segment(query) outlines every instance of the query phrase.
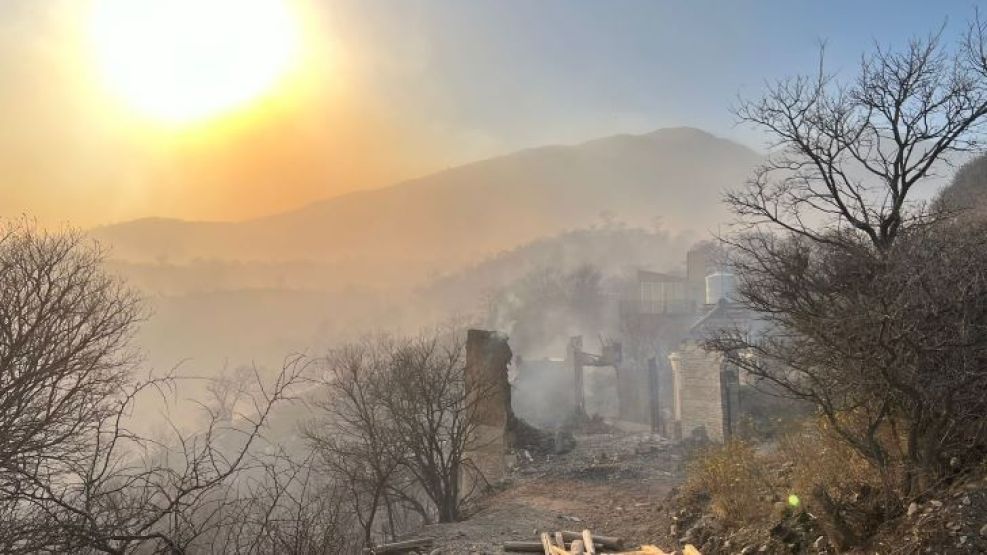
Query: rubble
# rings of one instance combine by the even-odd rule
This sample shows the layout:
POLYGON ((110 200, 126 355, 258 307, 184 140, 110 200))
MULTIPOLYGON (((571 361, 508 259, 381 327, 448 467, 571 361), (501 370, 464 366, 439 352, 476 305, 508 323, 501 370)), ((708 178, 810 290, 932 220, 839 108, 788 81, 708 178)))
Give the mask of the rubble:
POLYGON ((364 549, 363 552, 366 555, 391 554, 407 554, 430 553, 434 543, 434 538, 416 538, 413 539, 379 545, 372 548, 364 549))
POLYGON ((631 433, 616 431, 608 434, 575 435, 572 451, 562 454, 516 450, 508 475, 490 494, 478 500, 468 510, 466 520, 455 523, 429 525, 420 533, 436 538, 435 545, 447 555, 474 553, 502 553, 506 542, 539 542, 540 531, 587 528, 623 538, 631 545, 663 545, 654 541, 668 530, 658 519, 669 490, 681 480, 681 452, 675 444, 662 437, 649 432, 631 433))

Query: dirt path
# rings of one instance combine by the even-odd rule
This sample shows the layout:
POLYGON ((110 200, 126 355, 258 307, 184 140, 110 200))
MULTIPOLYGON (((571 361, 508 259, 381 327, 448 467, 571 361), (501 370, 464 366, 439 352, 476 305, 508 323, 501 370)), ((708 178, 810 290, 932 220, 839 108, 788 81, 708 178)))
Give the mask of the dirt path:
POLYGON ((589 528, 600 534, 621 536, 631 544, 649 543, 668 529, 660 513, 662 505, 671 489, 681 482, 681 458, 676 448, 666 442, 648 434, 598 434, 589 436, 577 436, 577 447, 570 453, 530 462, 515 469, 500 490, 478 501, 467 520, 458 523, 428 526, 421 534, 435 537, 446 554, 472 552, 500 553, 503 541, 536 539, 537 531, 589 528))

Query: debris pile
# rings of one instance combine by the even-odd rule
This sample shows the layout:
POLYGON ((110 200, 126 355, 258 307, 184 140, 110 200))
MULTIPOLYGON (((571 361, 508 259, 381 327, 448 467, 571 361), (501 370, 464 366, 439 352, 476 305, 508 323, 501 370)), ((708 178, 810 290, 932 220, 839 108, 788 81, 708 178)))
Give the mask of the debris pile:
POLYGON ((434 543, 434 538, 418 538, 391 543, 378 545, 376 547, 363 549, 363 555, 370 555, 387 554, 398 555, 424 555, 434 553, 438 555, 442 550, 432 550, 434 543))
POLYGON ((553 454, 557 455, 567 453, 575 447, 575 441, 571 432, 550 432, 534 427, 523 419, 512 414, 508 423, 508 430, 512 437, 512 446, 520 453, 527 452, 526 458, 533 455, 542 457, 553 454))
MULTIPOLYGON (((542 532, 539 541, 505 541, 502 547, 505 552, 524 552, 541 553, 547 555, 673 555, 651 545, 647 545, 628 551, 623 551, 623 540, 617 537, 598 535, 593 535, 589 529, 578 532, 568 531, 542 532)), ((683 550, 683 555, 700 555, 698 550, 688 544, 683 550)))

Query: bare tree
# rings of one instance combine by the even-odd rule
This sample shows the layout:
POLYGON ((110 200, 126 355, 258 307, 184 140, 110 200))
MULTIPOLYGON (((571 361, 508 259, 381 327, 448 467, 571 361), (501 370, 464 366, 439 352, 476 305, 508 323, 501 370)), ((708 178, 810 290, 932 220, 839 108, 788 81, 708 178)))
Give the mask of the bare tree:
MULTIPOLYGON (((813 403, 826 420, 826 427, 879 470, 881 499, 868 523, 901 511, 904 503, 947 479, 964 460, 984 449, 983 394, 987 381, 982 358, 987 346, 983 325, 982 286, 987 261, 981 253, 987 234, 983 226, 969 226, 911 200, 913 192, 948 162, 949 155, 979 147, 987 109, 987 64, 984 25, 977 19, 956 48, 945 48, 938 33, 924 40, 912 40, 903 51, 878 50, 863 58, 856 79, 844 83, 823 71, 774 83, 762 99, 741 103, 740 120, 757 125, 774 139, 775 150, 744 189, 728 194, 727 201, 738 216, 739 232, 725 239, 732 251, 732 264, 739 277, 738 298, 757 315, 756 325, 714 333, 706 343, 756 378, 793 396, 813 403)), ((870 529, 848 530, 842 507, 823 490, 813 492, 820 508, 840 527, 839 537, 860 538, 870 529)))
MULTIPOLYGON (((380 528, 379 513, 386 508, 390 532, 394 534, 395 498, 403 505, 414 497, 403 489, 398 474, 404 471, 401 453, 395 444, 393 419, 386 409, 384 398, 390 383, 397 341, 385 335, 377 335, 332 351, 325 359, 325 374, 318 379, 322 393, 313 403, 319 409, 320 417, 304 425, 303 433, 312 447, 319 455, 318 461, 332 478, 346 491, 348 504, 363 532, 363 540, 366 547, 372 547, 375 532, 380 528)), ((428 517, 424 509, 416 502, 424 519, 428 517)))
POLYGON ((332 474, 346 483, 368 543, 383 513, 388 519, 386 528, 392 530, 411 513, 426 521, 452 522, 460 518, 462 508, 482 482, 467 453, 479 445, 477 410, 486 392, 483 383, 467 390, 465 372, 465 334, 460 329, 426 333, 411 339, 397 339, 380 336, 336 350, 326 359, 328 371, 323 386, 326 396, 318 404, 322 416, 306 428, 306 435, 332 474))
POLYGON ((310 452, 299 458, 280 450, 270 456, 263 458, 250 475, 242 479, 235 498, 226 507, 227 515, 224 525, 213 530, 206 541, 197 541, 196 550, 223 553, 348 554, 358 550, 362 540, 353 533, 352 515, 346 502, 346 491, 340 484, 326 480, 319 471, 315 452, 310 452))
POLYGON ((0 550, 7 553, 48 551, 124 553, 135 551, 182 553, 230 523, 228 519, 245 500, 237 479, 263 466, 257 448, 274 407, 288 398, 306 366, 304 358, 290 359, 273 383, 265 386, 257 375, 257 385, 241 393, 246 407, 235 416, 210 408, 203 430, 186 434, 175 428, 169 439, 155 442, 129 428, 135 405, 143 395, 157 391, 163 393, 176 384, 174 375, 138 377, 134 371, 137 357, 128 344, 143 313, 138 296, 102 271, 102 252, 73 232, 45 232, 26 222, 7 225, 0 235, 0 498, 0 550))
POLYGON ((105 419, 117 409, 112 400, 121 385, 127 383, 136 358, 127 345, 143 313, 138 296, 101 271, 102 254, 97 246, 87 247, 76 232, 45 233, 26 222, 7 224, 0 232, 0 481, 7 481, 21 469, 45 465, 46 461, 70 458, 88 441, 93 422, 105 419))
POLYGON ((468 456, 468 450, 477 448, 482 439, 478 433, 478 409, 492 384, 476 384, 468 391, 465 374, 465 333, 460 330, 447 330, 439 333, 425 334, 406 343, 397 350, 393 367, 393 378, 383 401, 393 420, 400 449, 406 458, 406 467, 436 509, 439 522, 454 522, 460 518, 463 505, 475 492, 477 480, 462 480, 463 475, 477 471, 468 456), (470 483, 470 492, 460 489, 463 483, 470 483))
POLYGON ((957 48, 948 49, 942 43, 941 32, 924 39, 913 39, 902 52, 880 48, 863 57, 855 79, 842 81, 826 71, 821 60, 818 73, 785 79, 770 85, 762 99, 741 102, 737 112, 740 121, 762 129, 771 138, 773 151, 744 189, 728 194, 727 201, 746 227, 781 230, 821 243, 833 243, 846 235, 839 232, 846 229, 863 236, 878 250, 888 250, 902 228, 927 217, 910 202, 913 192, 944 166, 951 154, 979 148, 987 105, 987 47, 984 23, 976 19, 957 48))

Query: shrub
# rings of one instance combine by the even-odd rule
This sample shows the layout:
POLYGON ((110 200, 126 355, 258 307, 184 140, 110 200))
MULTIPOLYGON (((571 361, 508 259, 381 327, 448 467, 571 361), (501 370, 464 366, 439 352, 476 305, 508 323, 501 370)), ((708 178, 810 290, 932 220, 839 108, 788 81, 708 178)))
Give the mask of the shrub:
POLYGON ((708 496, 713 515, 725 523, 741 525, 764 522, 770 517, 773 501, 778 489, 769 478, 765 458, 759 455, 752 444, 740 441, 731 441, 726 444, 710 447, 701 451, 687 466, 687 479, 682 491, 695 498, 708 496))

